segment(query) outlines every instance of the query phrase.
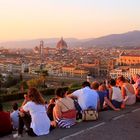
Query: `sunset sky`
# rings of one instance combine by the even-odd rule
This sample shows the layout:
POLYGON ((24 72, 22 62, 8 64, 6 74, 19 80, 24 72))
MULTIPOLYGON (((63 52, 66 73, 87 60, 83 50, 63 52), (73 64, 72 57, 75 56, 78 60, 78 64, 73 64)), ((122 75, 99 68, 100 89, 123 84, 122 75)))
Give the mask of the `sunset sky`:
POLYGON ((65 37, 88 38, 92 38, 114 33, 121 33, 134 30, 140 30, 140 0, 0 0, 0 41, 15 40, 29 39, 42 38, 61 37, 61 36, 65 37))

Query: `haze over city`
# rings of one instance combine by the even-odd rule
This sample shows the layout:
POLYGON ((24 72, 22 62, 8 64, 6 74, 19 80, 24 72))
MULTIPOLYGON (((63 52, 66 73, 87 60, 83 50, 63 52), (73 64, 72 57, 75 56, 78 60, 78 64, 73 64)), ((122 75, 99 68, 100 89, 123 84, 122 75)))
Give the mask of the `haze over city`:
POLYGON ((87 38, 94 38, 105 35, 115 33, 117 34, 140 29, 140 20, 139 16, 140 10, 139 5, 140 7, 140 1, 136 0, 40 0, 9 0, 0 1, 0 10, 1 8, 0 15, 1 19, 0 28, 1 33, 0 36, 0 41, 23 40, 30 39, 59 37, 63 36, 67 38, 70 37, 75 37, 80 39, 87 38))

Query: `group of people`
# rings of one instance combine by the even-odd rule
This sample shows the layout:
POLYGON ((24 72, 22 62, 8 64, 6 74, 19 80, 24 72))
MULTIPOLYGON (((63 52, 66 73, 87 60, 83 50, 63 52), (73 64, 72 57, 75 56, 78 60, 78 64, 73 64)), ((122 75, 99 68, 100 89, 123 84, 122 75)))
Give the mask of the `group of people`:
POLYGON ((13 130, 17 130, 17 134, 12 135, 16 138, 22 136, 24 130, 30 136, 36 136, 47 135, 53 129, 57 127, 60 128, 69 128, 74 125, 75 125, 77 121, 82 120, 82 112, 90 108, 94 109, 99 112, 99 111, 110 110, 118 111, 123 108, 124 109, 126 105, 132 105, 136 103, 136 100, 140 102, 140 75, 134 75, 133 77, 134 85, 127 79, 121 76, 116 79, 109 79, 108 84, 104 83, 100 83, 96 81, 91 83, 86 81, 82 83, 82 88, 71 93, 70 93, 62 88, 58 88, 55 93, 56 97, 50 100, 49 104, 47 104, 41 95, 39 91, 35 88, 29 88, 27 95, 24 96, 24 101, 19 109, 17 103, 13 103, 13 109, 12 114, 4 111, 1 103, 0 106, 0 136, 3 136, 12 133, 13 130))

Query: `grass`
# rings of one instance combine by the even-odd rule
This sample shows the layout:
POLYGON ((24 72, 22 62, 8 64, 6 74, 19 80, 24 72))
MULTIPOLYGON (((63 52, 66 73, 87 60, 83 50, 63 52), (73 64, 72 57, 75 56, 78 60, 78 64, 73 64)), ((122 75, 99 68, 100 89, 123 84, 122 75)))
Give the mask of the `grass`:
MULTIPOLYGON (((17 104, 18 102, 19 107, 20 107, 24 99, 20 100, 16 100, 2 103, 5 111, 10 111, 11 113, 12 109, 12 104, 16 102, 17 104)), ((48 96, 44 96, 44 98, 49 104, 49 100, 55 96, 50 96, 52 95, 48 96)))

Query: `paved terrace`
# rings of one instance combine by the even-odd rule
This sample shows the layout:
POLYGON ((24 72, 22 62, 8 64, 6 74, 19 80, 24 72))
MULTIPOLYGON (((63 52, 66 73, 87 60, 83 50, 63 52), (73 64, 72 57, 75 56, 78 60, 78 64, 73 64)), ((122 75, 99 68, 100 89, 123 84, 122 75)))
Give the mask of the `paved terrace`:
MULTIPOLYGON (((132 106, 126 107, 126 109, 119 111, 108 111, 100 112, 99 116, 100 116, 98 121, 92 122, 81 122, 69 129, 61 129, 57 128, 52 131, 49 135, 38 137, 30 137, 25 134, 24 134, 22 138, 19 139, 24 140, 48 140, 74 140, 86 140, 84 139, 91 140, 111 140, 109 139, 116 140, 139 140, 140 138, 140 131, 139 133, 140 127, 140 103, 136 103, 136 104, 132 106)), ((11 140, 15 139, 11 136, 13 135, 9 135, 0 139, 5 140, 11 140)))

